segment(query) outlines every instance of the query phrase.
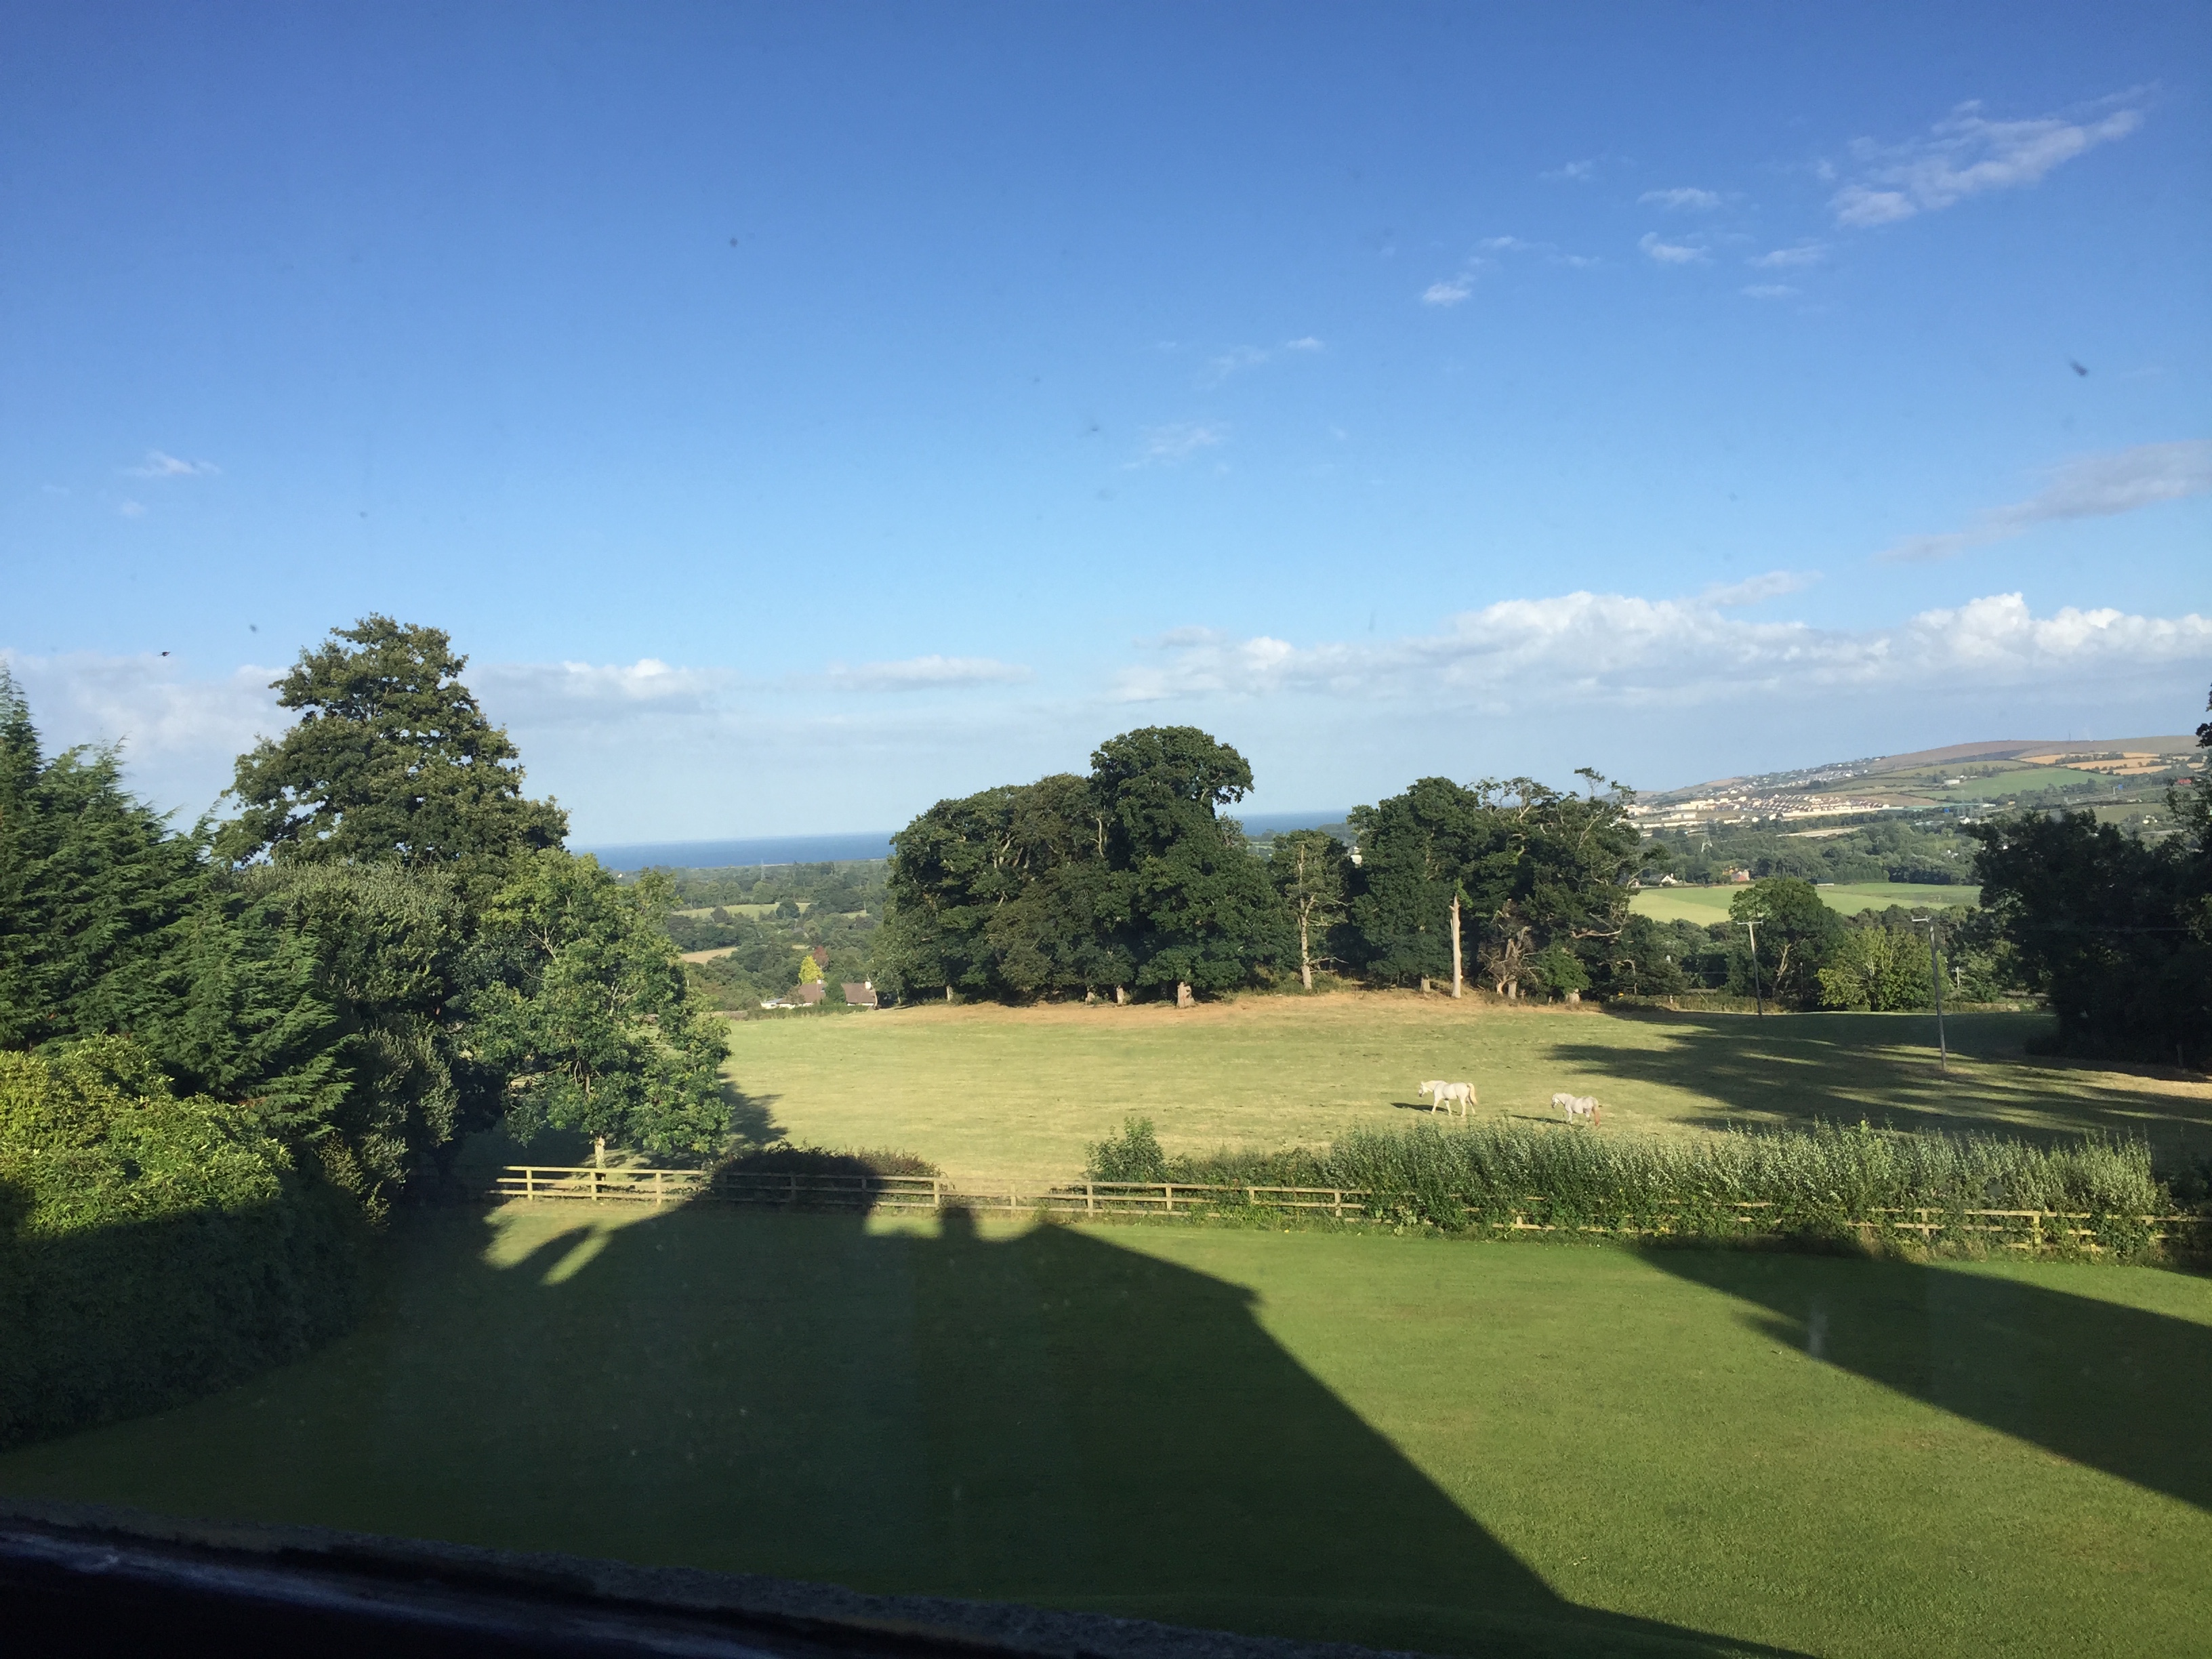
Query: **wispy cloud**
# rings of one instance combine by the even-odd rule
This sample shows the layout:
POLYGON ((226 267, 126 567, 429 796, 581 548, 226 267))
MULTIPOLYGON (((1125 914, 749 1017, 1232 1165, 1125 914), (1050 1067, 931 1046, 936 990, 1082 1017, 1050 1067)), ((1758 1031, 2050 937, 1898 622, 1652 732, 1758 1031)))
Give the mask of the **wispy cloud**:
POLYGON ((1304 336, 1267 348, 1241 345, 1212 357, 1199 379, 1202 387, 1216 386, 1239 373, 1260 368, 1286 354, 1302 356, 1320 353, 1325 349, 1325 343, 1316 337, 1304 336))
POLYGON ((1777 300, 1797 296, 1801 290, 1789 285, 1774 283, 1745 285, 1740 291, 1746 296, 1759 300, 1777 300))
POLYGON ((1841 690, 1931 690, 1948 687, 2102 684, 2118 675, 2171 675, 2175 665, 2212 665, 2212 620, 2196 614, 2165 619, 2068 607, 2039 618, 2017 592, 1983 597, 1959 607, 1926 611, 1895 626, 1850 630, 1820 629, 1798 621, 1752 621, 1728 614, 1747 598, 1727 588, 1692 600, 1583 592, 1501 603, 1451 617, 1441 633, 1381 643, 1298 645, 1267 635, 1238 639, 1203 630, 1182 630, 1119 677, 1114 694, 1128 702, 1304 695, 1346 700, 1441 703, 1490 713, 1554 711, 1566 705, 1680 708, 1733 701, 1828 697, 1841 690))
POLYGON ((148 510, 143 504, 133 499, 126 498, 118 504, 117 509, 118 514, 127 519, 135 519, 144 516, 148 510))
POLYGON ((1220 422, 1176 422, 1143 429, 1141 434, 1139 457, 1127 465, 1134 467, 1158 465, 1176 465, 1204 450, 1218 447, 1226 441, 1228 428, 1220 422))
POLYGON ((1640 204, 1658 206, 1676 210, 1706 211, 1720 207, 1723 198, 1718 192, 1692 186, 1647 191, 1638 198, 1640 204))
POLYGON ((142 463, 123 470, 134 477, 162 479, 215 475, 221 469, 209 461, 187 461, 155 449, 149 451, 142 463))
POLYGON ((1557 167, 1543 171, 1538 176, 1541 180, 1551 182, 1588 183, 1594 179, 1599 166, 1598 157, 1568 161, 1557 167))
POLYGON ((1791 246, 1775 249, 1752 258, 1747 262, 1752 267, 1768 270, 1802 268, 1820 263, 1827 253, 1826 245, 1816 242, 1803 242, 1791 246))
POLYGON ((1694 245, 1667 242, 1655 232, 1644 234, 1637 245, 1649 258, 1662 264, 1680 265, 1705 262, 1710 257, 1705 248, 1694 245))
POLYGON ((1820 580, 1820 573, 1775 570, 1732 583, 1711 585, 1698 596, 1702 604, 1722 608, 1748 606, 1805 590, 1820 580))
POLYGON ((1935 211, 1986 191, 2034 185, 2056 167, 2101 144, 2128 136, 2142 125, 2143 113, 2132 97, 2104 101, 2102 115, 2056 116, 1998 121, 1983 116, 1978 100, 1960 104, 1924 137, 1887 147, 1864 139, 1852 147, 1856 177, 1835 193, 1829 204, 1838 225, 1863 229, 1935 211))
POLYGON ((1422 302, 1429 306, 1447 307, 1458 305, 1471 296, 1474 289, 1474 272, 1467 271, 1452 277, 1431 283, 1421 295, 1422 302))
POLYGON ((891 692, 963 689, 997 684, 1024 684, 1035 678, 1031 668, 988 658, 955 657, 931 654, 902 660, 854 665, 833 664, 827 673, 830 682, 842 690, 891 692))
POLYGON ((1956 532, 1908 537, 1878 556, 1885 562, 1927 562, 1949 559, 1970 550, 2021 535, 2044 523, 2116 515, 2153 505, 2212 493, 2212 441, 2195 440, 2149 444, 2106 454, 2081 457, 2057 467, 2046 488, 2027 500, 1985 511, 1970 526, 1956 532))
POLYGON ((1564 252, 1555 245, 1504 234, 1480 240, 1456 274, 1431 283, 1421 295, 1423 303, 1435 307, 1452 307, 1470 297, 1483 273, 1496 270, 1508 258, 1525 258, 1581 270, 1601 263, 1594 258, 1564 252))

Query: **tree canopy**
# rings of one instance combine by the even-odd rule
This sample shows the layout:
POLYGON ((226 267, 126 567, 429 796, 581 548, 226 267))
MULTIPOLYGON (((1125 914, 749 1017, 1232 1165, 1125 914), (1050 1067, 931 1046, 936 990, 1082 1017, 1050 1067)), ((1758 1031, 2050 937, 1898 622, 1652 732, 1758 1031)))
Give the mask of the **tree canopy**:
POLYGON ((560 845, 566 835, 566 814, 553 803, 524 798, 519 754, 503 730, 491 725, 459 677, 466 664, 443 631, 373 614, 308 652, 272 688, 299 718, 280 739, 265 739, 239 760, 232 791, 241 810, 216 838, 217 851, 237 863, 264 855, 281 863, 394 860, 409 867, 454 864, 472 873, 520 854, 560 845))

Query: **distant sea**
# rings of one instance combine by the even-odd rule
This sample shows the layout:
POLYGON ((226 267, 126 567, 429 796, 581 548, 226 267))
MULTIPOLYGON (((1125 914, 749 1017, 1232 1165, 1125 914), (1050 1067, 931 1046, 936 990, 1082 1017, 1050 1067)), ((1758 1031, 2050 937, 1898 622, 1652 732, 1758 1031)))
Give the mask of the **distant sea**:
MULTIPOLYGON (((877 860, 890 857, 890 831, 704 841, 584 846, 576 850, 592 854, 605 868, 624 873, 649 867, 702 868, 877 860)), ((1257 814, 1241 818, 1249 835, 1262 836, 1298 829, 1340 826, 1346 815, 1342 811, 1257 814)))

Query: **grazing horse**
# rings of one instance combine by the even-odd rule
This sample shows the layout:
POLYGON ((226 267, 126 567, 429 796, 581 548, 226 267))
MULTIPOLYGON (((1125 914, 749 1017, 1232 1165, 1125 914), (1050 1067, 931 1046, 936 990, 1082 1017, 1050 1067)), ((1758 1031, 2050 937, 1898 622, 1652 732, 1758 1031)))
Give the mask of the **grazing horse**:
POLYGON ((1573 1095, 1565 1091, 1555 1092, 1552 1099, 1553 1104, 1562 1109, 1568 1122, 1581 1118, 1595 1126, 1601 1121, 1601 1108, 1594 1097, 1573 1095))
POLYGON ((1433 1096, 1431 1113, 1446 1109, 1447 1103, 1455 1105, 1459 1116, 1468 1115, 1477 1101, 1474 1087, 1471 1083, 1430 1079, 1420 1084, 1417 1092, 1433 1096))

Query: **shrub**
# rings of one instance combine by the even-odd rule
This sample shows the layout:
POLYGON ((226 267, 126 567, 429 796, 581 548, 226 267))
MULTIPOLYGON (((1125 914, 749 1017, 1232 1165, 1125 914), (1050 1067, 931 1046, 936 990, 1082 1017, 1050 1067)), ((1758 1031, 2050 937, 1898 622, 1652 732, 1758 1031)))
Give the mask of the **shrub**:
POLYGON ((1148 1182, 1182 1178, 1172 1174, 1170 1165, 1158 1140, 1151 1119, 1133 1115, 1126 1120, 1121 1134, 1090 1146, 1086 1173, 1092 1181, 1148 1182))
POLYGON ((295 1357, 347 1326, 357 1305, 365 1224, 357 1172, 334 1144, 331 1164, 303 1170, 248 1109, 198 1097, 178 1098, 149 1054, 126 1039, 106 1036, 74 1045, 54 1056, 0 1052, 0 1444, 161 1407, 295 1357))

